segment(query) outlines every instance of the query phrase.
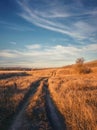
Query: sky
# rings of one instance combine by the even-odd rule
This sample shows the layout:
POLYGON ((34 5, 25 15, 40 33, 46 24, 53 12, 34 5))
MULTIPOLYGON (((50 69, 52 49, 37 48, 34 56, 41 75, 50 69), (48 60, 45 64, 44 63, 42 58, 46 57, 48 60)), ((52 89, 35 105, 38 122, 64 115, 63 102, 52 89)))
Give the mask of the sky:
POLYGON ((0 66, 7 67, 14 67, 18 66, 23 67, 57 67, 64 66, 69 64, 73 64, 77 58, 84 57, 85 61, 89 61, 97 59, 97 0, 0 0, 0 66))

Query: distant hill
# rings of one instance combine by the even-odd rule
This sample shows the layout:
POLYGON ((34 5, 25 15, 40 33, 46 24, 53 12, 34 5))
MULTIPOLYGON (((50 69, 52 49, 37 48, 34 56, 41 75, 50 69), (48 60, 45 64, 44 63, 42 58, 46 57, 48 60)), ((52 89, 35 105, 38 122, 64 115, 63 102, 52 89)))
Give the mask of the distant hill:
POLYGON ((18 71, 28 71, 33 70, 31 68, 27 68, 17 67, 0 67, 0 71, 5 70, 9 71, 13 70, 18 71))
POLYGON ((97 67, 97 60, 93 60, 93 61, 86 62, 85 64, 89 66, 90 67, 97 67))

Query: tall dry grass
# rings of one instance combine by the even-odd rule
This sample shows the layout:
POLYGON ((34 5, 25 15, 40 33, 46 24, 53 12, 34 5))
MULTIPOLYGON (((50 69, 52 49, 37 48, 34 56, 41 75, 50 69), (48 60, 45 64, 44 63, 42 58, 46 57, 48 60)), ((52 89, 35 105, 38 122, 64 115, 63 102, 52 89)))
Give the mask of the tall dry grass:
POLYGON ((12 120, 12 117, 16 111, 19 104, 23 99, 26 93, 29 91, 30 87, 30 86, 32 83, 33 82, 38 79, 38 77, 26 76, 16 76, 14 77, 8 78, 0 80, 0 129, 6 130, 9 125, 11 120, 12 120))
POLYGON ((60 79, 59 76, 56 76, 49 79, 49 89, 52 97, 56 105, 64 117, 67 125, 67 130, 97 130, 97 72, 96 74, 92 73, 93 74, 83 75, 64 75, 64 77, 60 75, 60 79))

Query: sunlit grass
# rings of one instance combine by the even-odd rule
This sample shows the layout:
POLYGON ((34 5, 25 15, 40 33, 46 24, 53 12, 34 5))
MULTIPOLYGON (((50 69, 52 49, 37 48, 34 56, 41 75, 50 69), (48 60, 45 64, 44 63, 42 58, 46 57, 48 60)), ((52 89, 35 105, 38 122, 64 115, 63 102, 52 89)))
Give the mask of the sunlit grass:
POLYGON ((67 125, 67 130, 97 130, 97 73, 92 72, 91 74, 86 74, 82 75, 74 73, 72 74, 64 75, 64 76, 60 74, 60 79, 57 72, 57 76, 53 77, 49 79, 49 89, 51 93, 53 99, 58 108, 64 117, 65 120, 67 125))
MULTIPOLYGON (((6 77, 5 79, 1 79, 0 82, 0 128, 4 130, 6 130, 9 125, 10 120, 16 111, 19 104, 23 99, 25 95, 29 90, 30 89, 30 85, 37 80, 44 77, 48 79, 48 83, 51 96, 55 103, 57 107, 63 116, 66 122, 67 128, 67 130, 97 130, 97 66, 93 62, 93 67, 91 63, 89 64, 91 65, 87 64, 92 70, 92 72, 88 74, 80 74, 76 72, 74 65, 60 68, 34 70, 25 72, 28 75, 22 76, 16 74, 15 76, 8 77, 6 76, 10 75, 8 71, 7 72, 1 71, 0 73, 1 77, 5 72, 6 77)), ((39 121, 41 120, 40 116, 44 116, 46 119, 45 115, 46 116, 44 108, 44 101, 45 103, 43 88, 43 83, 41 83, 36 92, 30 99, 26 111, 27 116, 30 121, 35 121, 36 125, 38 120, 36 118, 37 114, 33 113, 37 110, 38 107, 39 111, 39 115, 38 113, 39 121)), ((43 121, 42 124, 44 124, 43 121)), ((17 73, 19 72, 14 72, 17 73)))

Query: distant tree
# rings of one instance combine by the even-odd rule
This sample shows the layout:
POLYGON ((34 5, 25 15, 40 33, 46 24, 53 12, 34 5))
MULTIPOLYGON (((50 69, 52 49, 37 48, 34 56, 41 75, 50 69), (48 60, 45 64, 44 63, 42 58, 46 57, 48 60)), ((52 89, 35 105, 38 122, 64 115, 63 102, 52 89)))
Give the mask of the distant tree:
POLYGON ((90 73, 91 72, 91 68, 90 68, 86 66, 85 67, 84 61, 85 61, 83 57, 81 58, 77 58, 76 63, 76 67, 75 68, 78 73, 85 73, 83 74, 87 73, 90 73))
POLYGON ((77 64, 83 65, 84 61, 85 61, 83 57, 81 58, 77 58, 76 63, 77 64))

